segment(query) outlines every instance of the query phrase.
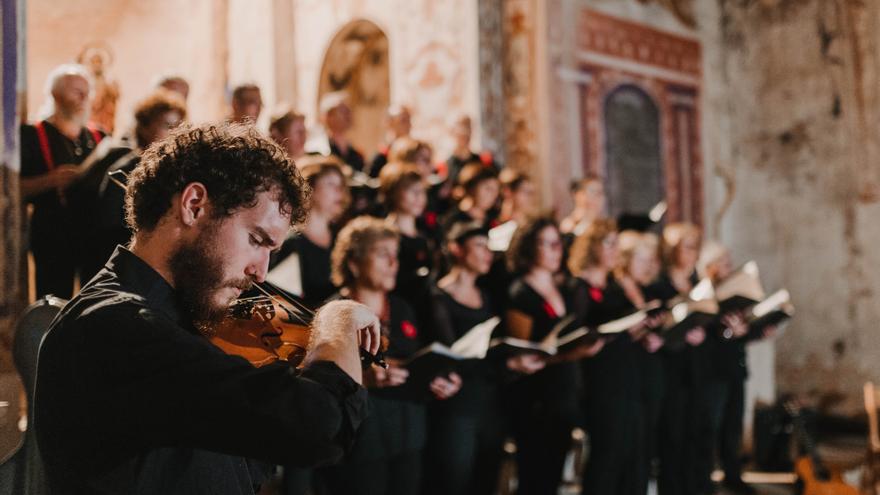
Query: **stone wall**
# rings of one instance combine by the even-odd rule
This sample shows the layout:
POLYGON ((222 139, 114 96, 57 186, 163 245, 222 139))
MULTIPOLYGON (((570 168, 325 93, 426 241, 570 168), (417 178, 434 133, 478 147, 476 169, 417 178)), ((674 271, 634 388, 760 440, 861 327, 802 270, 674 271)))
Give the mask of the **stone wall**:
POLYGON ((715 176, 724 176, 731 201, 717 222, 719 236, 739 253, 746 253, 761 263, 768 286, 789 286, 798 309, 797 318, 777 345, 779 389, 814 393, 840 412, 855 413, 861 409, 861 384, 867 379, 880 380, 880 335, 875 328, 880 316, 877 300, 880 278, 875 268, 880 261, 877 194, 880 103, 878 44, 880 40, 880 3, 839 0, 765 1, 744 2, 720 1, 716 19, 706 19, 707 29, 716 29, 721 48, 715 83, 725 91, 710 103, 709 116, 713 138, 715 176))

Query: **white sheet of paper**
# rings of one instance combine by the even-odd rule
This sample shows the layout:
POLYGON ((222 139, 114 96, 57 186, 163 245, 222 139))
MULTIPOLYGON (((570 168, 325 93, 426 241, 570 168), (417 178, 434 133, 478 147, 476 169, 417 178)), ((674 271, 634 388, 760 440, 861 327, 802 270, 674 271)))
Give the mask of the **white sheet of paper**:
POLYGON ((616 320, 600 325, 597 330, 601 334, 607 334, 620 333, 628 330, 639 324, 647 318, 647 313, 644 311, 640 311, 616 320))
POLYGON ((492 332, 495 328, 500 323, 501 319, 496 316, 476 325, 471 329, 451 346, 451 350, 466 359, 481 359, 485 357, 490 346, 490 339, 492 332))
POLYGON ((514 234, 518 226, 513 220, 511 220, 489 230, 489 247, 492 252, 506 252, 514 234))
POLYGON ((292 253, 272 269, 266 276, 267 281, 284 290, 297 296, 302 296, 302 283, 300 261, 298 253, 292 253))

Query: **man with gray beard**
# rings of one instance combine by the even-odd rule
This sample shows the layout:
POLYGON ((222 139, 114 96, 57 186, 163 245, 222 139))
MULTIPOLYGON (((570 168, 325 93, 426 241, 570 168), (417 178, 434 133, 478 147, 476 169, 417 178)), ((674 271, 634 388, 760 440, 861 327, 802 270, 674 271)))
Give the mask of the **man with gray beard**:
POLYGON ((30 235, 30 247, 35 263, 36 295, 40 297, 49 293, 64 298, 72 297, 75 276, 80 266, 83 248, 81 222, 77 216, 79 199, 73 187, 80 175, 80 165, 94 150, 103 137, 101 131, 87 127, 88 113, 92 96, 92 84, 90 75, 82 65, 67 64, 58 67, 50 73, 46 86, 47 103, 41 113, 43 119, 33 125, 23 125, 21 129, 21 193, 24 200, 33 205, 30 235))

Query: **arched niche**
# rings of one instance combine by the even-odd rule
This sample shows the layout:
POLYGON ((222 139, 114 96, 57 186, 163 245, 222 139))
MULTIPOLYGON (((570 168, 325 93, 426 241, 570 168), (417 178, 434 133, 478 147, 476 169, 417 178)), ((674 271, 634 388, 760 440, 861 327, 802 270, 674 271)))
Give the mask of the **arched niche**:
POLYGON ((658 203, 665 199, 665 180, 663 170, 660 128, 660 113, 657 106, 650 96, 638 86, 626 84, 617 87, 609 93, 604 102, 605 159, 605 182, 609 213, 613 218, 623 214, 646 214, 658 203))
POLYGON ((348 92, 348 99, 353 115, 353 127, 350 138, 355 147, 364 154, 367 161, 376 150, 382 139, 383 127, 376 122, 382 122, 384 113, 390 102, 390 81, 388 39, 384 32, 374 22, 361 19, 352 21, 341 28, 333 38, 325 54, 320 77, 317 106, 325 94, 338 91, 348 92))

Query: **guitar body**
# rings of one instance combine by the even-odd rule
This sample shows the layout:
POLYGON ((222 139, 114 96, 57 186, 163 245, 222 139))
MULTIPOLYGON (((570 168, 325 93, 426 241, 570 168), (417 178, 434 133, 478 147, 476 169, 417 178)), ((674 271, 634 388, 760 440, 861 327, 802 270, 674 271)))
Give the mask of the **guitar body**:
POLYGON ((843 482, 840 471, 835 469, 828 469, 829 475, 827 480, 822 480, 817 474, 814 468, 814 461, 809 457, 800 457, 795 464, 795 471, 803 486, 802 495, 859 495, 859 491, 855 488, 843 482))

